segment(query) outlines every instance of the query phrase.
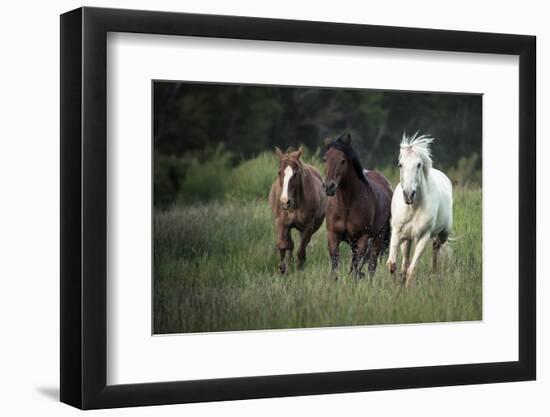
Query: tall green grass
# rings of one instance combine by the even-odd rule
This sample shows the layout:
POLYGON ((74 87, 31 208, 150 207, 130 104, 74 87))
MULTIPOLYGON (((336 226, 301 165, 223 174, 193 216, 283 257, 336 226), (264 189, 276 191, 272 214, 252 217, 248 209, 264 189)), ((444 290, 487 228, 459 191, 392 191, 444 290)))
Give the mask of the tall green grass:
MULTIPOLYGON (((387 272, 382 262, 372 279, 357 281, 347 274, 350 258, 348 246, 342 243, 340 281, 330 280, 325 225, 314 235, 309 246, 305 269, 282 276, 277 272, 277 257, 272 219, 266 196, 273 178, 274 156, 266 153, 229 171, 228 181, 232 195, 205 201, 183 201, 167 210, 156 210, 154 217, 154 333, 168 333, 339 326, 477 320, 482 319, 482 198, 480 188, 456 188, 454 195, 454 234, 457 238, 443 252, 439 272, 429 274, 431 249, 426 251, 419 266, 416 286, 405 288, 387 272)), ((294 237, 296 244, 299 238, 295 232, 294 237)))

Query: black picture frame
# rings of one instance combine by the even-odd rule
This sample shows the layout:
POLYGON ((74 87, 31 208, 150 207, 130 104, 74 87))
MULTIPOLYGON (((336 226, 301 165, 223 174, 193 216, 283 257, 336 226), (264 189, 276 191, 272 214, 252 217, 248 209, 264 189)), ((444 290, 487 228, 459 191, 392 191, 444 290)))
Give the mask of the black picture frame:
POLYGON ((88 409, 336 393, 532 380, 536 378, 536 115, 536 38, 532 36, 303 21, 226 16, 95 8, 84 7, 61 15, 61 312, 61 401, 79 408, 88 409), (519 56, 519 304, 519 361, 505 362, 299 374, 119 385, 107 386, 107 345, 106 340, 107 318, 107 179, 106 42, 108 32, 122 32, 278 41, 515 55, 519 56))

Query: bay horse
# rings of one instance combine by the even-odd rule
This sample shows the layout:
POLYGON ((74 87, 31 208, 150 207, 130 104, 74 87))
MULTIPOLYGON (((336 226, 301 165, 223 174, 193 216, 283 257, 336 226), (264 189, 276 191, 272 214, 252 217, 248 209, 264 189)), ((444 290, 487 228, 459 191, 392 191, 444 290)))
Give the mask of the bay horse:
POLYGON ((400 182, 395 190, 392 201, 392 230, 389 255, 387 265, 392 275, 396 270, 397 248, 401 244, 402 259, 401 272, 407 284, 413 277, 418 260, 431 238, 433 247, 432 262, 432 270, 436 271, 438 253, 441 247, 448 239, 452 229, 452 184, 448 177, 442 172, 432 167, 432 162, 430 146, 434 138, 425 134, 419 137, 417 133, 411 137, 407 137, 404 133, 400 147, 399 162, 400 182), (415 247, 412 259, 409 263, 411 245, 414 240, 415 247))
POLYGON ((339 242, 346 241, 352 249, 352 259, 350 271, 357 278, 361 278, 365 275, 361 271, 365 261, 368 261, 368 270, 371 277, 375 272, 379 256, 386 250, 389 242, 392 190, 390 182, 379 172, 363 170, 359 158, 351 145, 351 136, 348 132, 332 140, 326 139, 325 145, 326 175, 323 186, 328 197, 326 219, 328 243, 332 269, 331 275, 338 279, 337 274, 339 259, 339 242))
POLYGON ((326 198, 322 185, 322 177, 317 169, 301 160, 303 149, 301 146, 298 150, 284 153, 278 148, 274 148, 279 159, 278 177, 272 184, 269 199, 272 212, 275 218, 275 225, 277 245, 280 255, 279 272, 284 275, 288 270, 286 262, 287 255, 291 259, 294 246, 291 234, 291 229, 297 229, 301 234, 301 240, 297 255, 297 268, 302 269, 306 258, 306 248, 312 236, 319 228, 323 222, 325 216, 326 198))

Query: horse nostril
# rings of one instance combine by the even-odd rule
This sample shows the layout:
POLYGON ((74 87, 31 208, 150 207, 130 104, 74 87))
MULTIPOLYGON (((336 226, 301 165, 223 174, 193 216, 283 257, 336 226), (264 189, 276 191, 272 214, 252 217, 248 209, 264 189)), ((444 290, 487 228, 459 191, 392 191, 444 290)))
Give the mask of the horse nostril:
POLYGON ((334 194, 336 188, 336 184, 333 182, 332 182, 328 184, 325 184, 324 189, 325 187, 325 193, 330 196, 334 194))
POLYGON ((417 191, 413 190, 409 193, 404 190, 403 191, 403 197, 406 204, 411 204, 413 203, 413 199, 416 193, 416 192, 417 191))

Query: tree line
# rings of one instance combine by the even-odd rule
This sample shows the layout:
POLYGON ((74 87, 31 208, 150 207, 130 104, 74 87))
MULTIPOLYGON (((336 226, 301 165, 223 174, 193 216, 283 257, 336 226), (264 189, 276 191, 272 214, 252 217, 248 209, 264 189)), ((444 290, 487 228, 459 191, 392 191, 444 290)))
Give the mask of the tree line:
POLYGON ((235 181, 243 187, 242 181, 235 176, 247 176, 253 166, 256 171, 252 196, 257 195, 259 190, 268 190, 275 168, 262 165, 276 163, 270 152, 277 146, 283 149, 306 145, 310 162, 320 163, 325 138, 348 132, 365 168, 384 170, 387 174, 396 167, 399 145, 403 133, 413 134, 417 131, 434 136, 435 140, 432 147, 435 167, 446 170, 453 180, 460 184, 474 183, 481 186, 482 112, 482 100, 480 95, 408 92, 352 89, 289 87, 155 81, 153 85, 154 192, 155 206, 164 207, 191 198, 208 198, 224 194, 225 181, 232 177, 232 191, 235 191, 235 181), (231 169, 246 164, 248 171, 231 169))
MULTIPOLYGON (((395 162, 399 143, 404 132, 411 134, 417 131, 434 135, 433 153, 438 166, 446 167, 455 165, 460 158, 476 154, 481 155, 482 143, 482 100, 480 95, 389 91, 354 89, 290 87, 168 82, 154 82, 154 149, 156 154, 178 155, 215 148, 220 143, 239 159, 248 159, 267 149, 304 145, 314 151, 321 148, 325 138, 348 132, 352 134, 353 142, 365 165, 372 168, 395 162)), ((477 163, 481 168, 481 157, 477 163)))

